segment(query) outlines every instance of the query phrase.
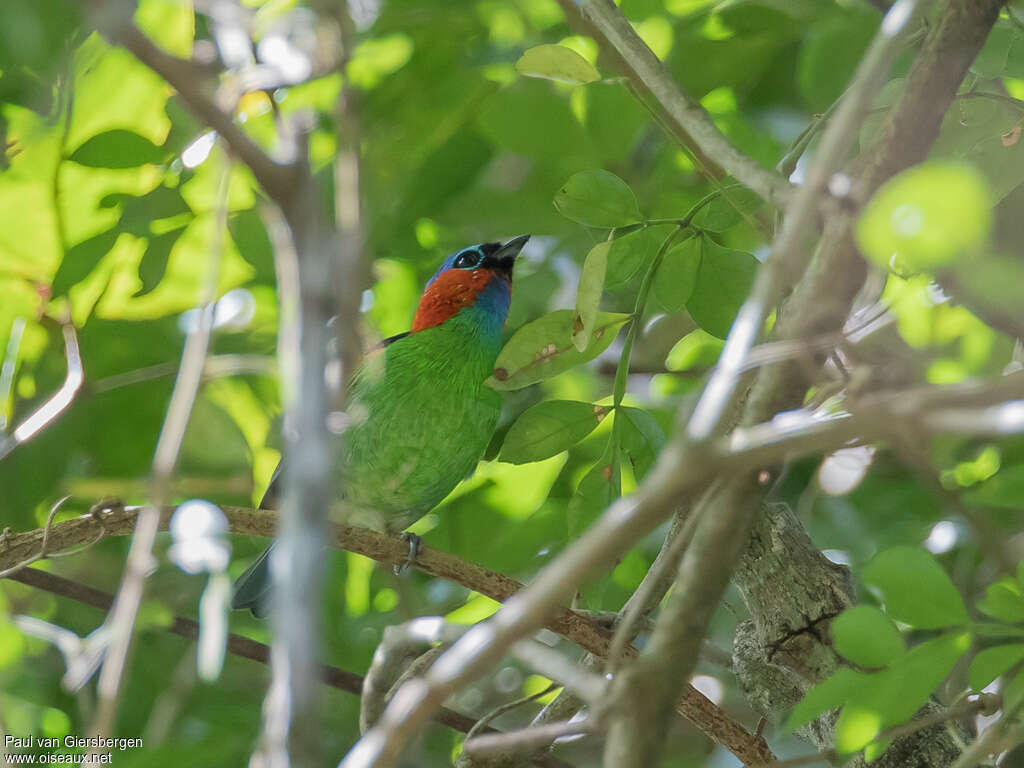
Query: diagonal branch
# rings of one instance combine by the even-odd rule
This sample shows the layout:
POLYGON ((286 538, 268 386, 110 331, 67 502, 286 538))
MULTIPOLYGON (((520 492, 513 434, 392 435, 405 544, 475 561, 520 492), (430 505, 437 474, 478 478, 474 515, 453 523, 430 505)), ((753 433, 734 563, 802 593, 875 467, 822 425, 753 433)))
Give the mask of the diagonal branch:
POLYGON ((280 205, 293 194, 298 178, 293 165, 277 162, 252 140, 234 120, 232 115, 220 108, 213 95, 213 88, 208 79, 208 70, 188 60, 179 58, 165 52, 157 46, 133 24, 125 22, 108 31, 109 38, 127 49, 143 63, 171 84, 188 107, 201 121, 216 131, 222 137, 234 155, 250 169, 268 196, 280 205))
MULTIPOLYGON (((701 515, 692 544, 682 561, 673 590, 641 661, 619 678, 620 689, 636 707, 626 708, 627 717, 615 722, 606 753, 608 765, 647 765, 654 762, 661 747, 665 716, 679 683, 692 671, 708 622, 746 545, 748 534, 758 523, 765 487, 749 468, 730 475, 719 492, 708 495, 695 513, 701 515), (653 720, 661 725, 661 731, 637 745, 629 728, 653 720)), ((878 146, 856 163, 850 187, 866 197, 887 178, 924 157, 966 71, 998 16, 999 0, 949 0, 936 28, 910 70, 901 100, 890 116, 878 146)), ((851 215, 840 210, 829 222, 819 247, 818 257, 799 284, 779 324, 783 338, 795 339, 840 329, 863 279, 863 267, 851 236, 851 215)), ((762 369, 746 401, 744 423, 761 422, 784 410, 799 407, 808 384, 805 373, 791 364, 762 369)), ((882 31, 908 4, 900 0, 883 22, 882 31)), ((702 434, 712 433, 718 419, 709 419, 702 434)), ((761 608, 752 602, 751 610, 756 616, 761 608)))
POLYGON ((620 57, 632 82, 653 97, 677 130, 691 137, 699 150, 744 185, 775 206, 780 208, 791 190, 789 184, 780 174, 762 167, 753 159, 739 151, 716 126, 707 111, 683 92, 662 63, 642 40, 616 5, 610 0, 586 0, 579 5, 584 17, 593 23, 596 31, 620 57))
MULTIPOLYGON (((48 572, 30 568, 26 568, 11 576, 11 580, 106 611, 112 607, 115 597, 109 593, 48 572)), ((244 636, 229 632, 227 636, 227 653, 266 665, 270 664, 270 647, 244 636)), ((357 674, 329 665, 321 664, 322 681, 325 685, 360 696, 362 692, 364 678, 357 674)), ((459 732, 469 733, 477 723, 473 718, 447 708, 441 708, 434 717, 437 722, 459 732)), ((192 641, 198 639, 199 623, 187 617, 175 616, 166 631, 192 641)), ((543 756, 532 761, 541 768, 568 768, 568 764, 552 756, 543 756)), ((487 726, 479 730, 490 735, 501 736, 502 732, 487 726)))

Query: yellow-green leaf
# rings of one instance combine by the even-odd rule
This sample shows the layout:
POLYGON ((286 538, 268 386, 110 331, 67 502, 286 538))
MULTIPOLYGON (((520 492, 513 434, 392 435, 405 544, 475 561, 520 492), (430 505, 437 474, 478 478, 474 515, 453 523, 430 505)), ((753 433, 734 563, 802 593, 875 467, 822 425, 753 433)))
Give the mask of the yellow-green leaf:
POLYGON ((963 163, 931 162, 908 170, 893 178, 878 191, 865 208, 856 228, 857 242, 866 257, 880 266, 900 272, 914 272, 945 265, 963 254, 982 247, 988 239, 992 220, 992 197, 986 181, 973 167, 963 163))
POLYGON ((557 375, 576 365, 586 362, 597 356, 610 345, 620 327, 630 318, 629 314, 600 312, 596 318, 592 338, 583 353, 572 344, 573 322, 576 313, 572 310, 557 310, 521 327, 503 348, 496 362, 494 373, 486 382, 497 390, 515 390, 557 375))
POLYGON ((600 79, 600 75, 593 65, 572 49, 561 45, 547 44, 528 48, 516 63, 515 68, 521 75, 554 80, 576 84, 593 82, 600 79))
POLYGON ((573 323, 572 342, 579 352, 583 352, 591 340, 603 290, 609 252, 612 245, 611 241, 604 241, 593 247, 586 257, 580 277, 577 294, 576 313, 573 323))

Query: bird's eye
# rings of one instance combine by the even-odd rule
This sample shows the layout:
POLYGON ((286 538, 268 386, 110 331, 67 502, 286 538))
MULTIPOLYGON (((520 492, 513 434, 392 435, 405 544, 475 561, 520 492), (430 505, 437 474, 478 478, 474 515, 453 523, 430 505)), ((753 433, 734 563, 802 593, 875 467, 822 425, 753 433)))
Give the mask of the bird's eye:
POLYGON ((454 268, 461 269, 467 269, 476 267, 478 263, 480 255, 473 251, 466 251, 457 255, 452 265, 454 268))

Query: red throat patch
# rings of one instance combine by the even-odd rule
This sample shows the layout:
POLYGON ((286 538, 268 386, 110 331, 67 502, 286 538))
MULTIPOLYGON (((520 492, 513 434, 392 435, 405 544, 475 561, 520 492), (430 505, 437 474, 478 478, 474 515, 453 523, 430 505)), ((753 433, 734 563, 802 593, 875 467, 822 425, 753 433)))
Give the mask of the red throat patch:
POLYGON ((425 291, 420 302, 410 331, 415 332, 439 325, 453 316, 462 309, 473 304, 478 294, 495 274, 493 270, 480 268, 472 270, 450 269, 442 273, 425 291))

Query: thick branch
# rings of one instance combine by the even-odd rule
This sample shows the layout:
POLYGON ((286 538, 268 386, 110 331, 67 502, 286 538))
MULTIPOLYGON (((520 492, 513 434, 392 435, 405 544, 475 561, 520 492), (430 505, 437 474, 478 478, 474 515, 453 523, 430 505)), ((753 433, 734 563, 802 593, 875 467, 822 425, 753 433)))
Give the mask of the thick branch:
MULTIPOLYGON (((674 686, 664 680, 686 680, 692 669, 714 605, 720 598, 743 547, 746 535, 757 521, 765 490, 753 473, 739 472, 703 501, 695 514, 701 515, 693 546, 685 554, 672 595, 648 647, 655 659, 638 666, 633 676, 618 679, 624 690, 632 683, 642 683, 636 700, 645 704, 641 714, 665 722, 662 714, 674 693, 674 686)), ((910 73, 900 102, 890 115, 879 146, 856 164, 854 190, 866 196, 894 173, 922 159, 936 136, 943 117, 970 62, 980 48, 998 13, 999 0, 951 0, 910 73)), ((820 247, 818 259, 801 282, 779 325, 783 338, 797 339, 841 329, 853 298, 862 283, 863 267, 850 235, 850 217, 840 212, 830 222, 820 247)), ((745 406, 744 423, 762 422, 781 411, 799 407, 809 382, 799 365, 788 364, 761 370, 745 406)), ((646 742, 638 760, 635 751, 624 755, 637 765, 652 763, 661 745, 660 735, 646 742)), ((635 709, 623 724, 622 742, 629 743, 628 724, 637 722, 635 709)), ((756 616, 763 608, 751 600, 750 609, 756 616)))

